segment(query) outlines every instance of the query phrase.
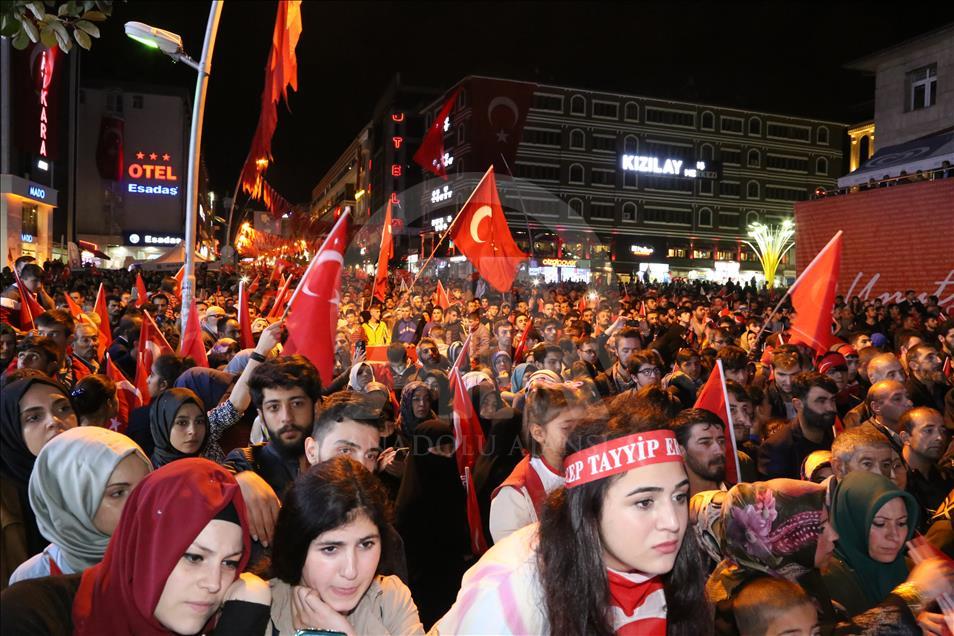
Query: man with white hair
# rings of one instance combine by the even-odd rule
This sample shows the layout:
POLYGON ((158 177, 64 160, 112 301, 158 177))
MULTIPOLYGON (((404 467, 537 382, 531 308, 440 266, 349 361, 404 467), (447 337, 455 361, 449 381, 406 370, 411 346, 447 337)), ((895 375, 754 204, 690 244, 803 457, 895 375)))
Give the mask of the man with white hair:
MULTIPOLYGON (((893 353, 882 353, 871 359, 867 366, 868 379, 872 385, 886 379, 904 383, 907 378, 900 362, 893 353)), ((854 427, 871 418, 872 414, 868 409, 867 400, 852 409, 843 417, 844 427, 849 428, 854 427)))

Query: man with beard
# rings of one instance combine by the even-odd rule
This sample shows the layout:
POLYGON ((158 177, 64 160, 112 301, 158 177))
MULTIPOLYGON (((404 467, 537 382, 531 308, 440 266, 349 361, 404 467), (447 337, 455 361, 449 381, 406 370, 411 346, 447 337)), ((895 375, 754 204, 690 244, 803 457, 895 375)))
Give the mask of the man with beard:
POLYGON ((595 383, 601 397, 605 398, 614 396, 627 390, 636 387, 636 379, 629 371, 630 358, 641 349, 641 338, 638 329, 627 327, 615 335, 615 346, 616 362, 606 371, 596 377, 595 383))
POLYGON ((910 375, 906 384, 912 403, 916 406, 924 406, 933 408, 943 412, 945 395, 949 388, 942 370, 942 360, 936 348, 932 345, 923 343, 913 346, 907 353, 906 360, 910 375))
POLYGON ((869 425, 884 435, 898 453, 902 452, 903 442, 900 436, 900 418, 913 407, 912 402, 904 385, 894 380, 883 380, 876 383, 869 389, 866 399, 866 404, 872 416, 862 426, 869 425))
POLYGON ((418 359, 424 369, 427 370, 437 369, 446 372, 449 367, 449 362, 445 356, 441 353, 437 342, 432 337, 423 337, 416 348, 418 359))
POLYGON ((774 380, 767 389, 768 399, 771 406, 771 417, 792 420, 795 416, 795 410, 792 400, 794 378, 802 371, 801 362, 796 347, 789 345, 783 345, 772 352, 772 376, 774 380))
POLYGON ((235 474, 245 500, 253 539, 268 548, 280 506, 278 497, 308 464, 305 455, 305 440, 312 432, 316 404, 320 400, 321 388, 317 369, 302 355, 292 355, 264 362, 255 369, 248 383, 252 401, 267 431, 270 441, 230 451, 223 465, 235 474))
POLYGON ((919 407, 910 410, 901 417, 901 437, 904 441, 903 455, 908 467, 907 478, 907 491, 912 494, 923 508, 921 531, 927 530, 928 521, 954 487, 954 477, 949 470, 939 468, 938 463, 946 450, 949 438, 941 413, 933 408, 919 407))
POLYGON ((726 462, 724 425, 717 415, 705 409, 692 408, 683 410, 671 421, 670 425, 683 452, 683 457, 689 481, 689 496, 708 490, 728 490, 724 481, 726 473, 726 462))
POLYGON ((830 449, 833 438, 833 426, 837 413, 835 399, 838 389, 832 378, 810 371, 798 374, 792 383, 792 400, 796 416, 764 441, 760 448, 759 473, 767 479, 776 478, 786 478, 799 479, 802 461, 813 451, 830 449))

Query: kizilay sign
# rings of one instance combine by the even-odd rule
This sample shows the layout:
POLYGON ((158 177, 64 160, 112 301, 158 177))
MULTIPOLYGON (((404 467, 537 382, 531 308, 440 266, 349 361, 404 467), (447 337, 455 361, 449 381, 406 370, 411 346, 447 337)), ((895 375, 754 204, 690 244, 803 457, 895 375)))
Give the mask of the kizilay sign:
POLYGON ((623 154, 621 158, 621 170, 659 175, 678 176, 692 178, 698 178, 700 172, 705 171, 706 165, 704 161, 696 161, 693 167, 686 167, 684 160, 671 158, 662 158, 650 156, 623 154))

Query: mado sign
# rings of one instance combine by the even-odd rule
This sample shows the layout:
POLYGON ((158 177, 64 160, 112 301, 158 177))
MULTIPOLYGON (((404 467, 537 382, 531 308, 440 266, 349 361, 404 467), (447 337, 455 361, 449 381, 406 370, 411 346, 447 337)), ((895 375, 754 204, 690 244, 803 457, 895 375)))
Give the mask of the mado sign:
POLYGON ((661 175, 669 175, 696 178, 699 172, 705 170, 705 161, 696 161, 694 167, 684 167, 684 160, 668 158, 662 159, 657 157, 623 154, 621 160, 621 170, 661 175))

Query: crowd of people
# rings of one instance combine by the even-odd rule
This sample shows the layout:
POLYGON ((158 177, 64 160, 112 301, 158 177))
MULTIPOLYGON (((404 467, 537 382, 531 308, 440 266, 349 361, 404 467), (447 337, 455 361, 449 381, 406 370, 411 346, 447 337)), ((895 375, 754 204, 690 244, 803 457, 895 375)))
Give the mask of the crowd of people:
POLYGON ((178 280, 158 273, 68 268, 23 257, 4 270, 0 312, 2 542, 0 548, 2 634, 545 634, 936 634, 950 634, 954 621, 954 388, 954 322, 934 297, 887 302, 837 297, 831 329, 840 342, 828 351, 812 351, 789 332, 793 312, 780 291, 730 283, 626 283, 605 290, 577 283, 517 284, 508 294, 476 293, 481 284, 421 278, 412 287, 396 274, 384 299, 372 298, 370 280, 349 271, 342 282, 332 377, 320 377, 313 360, 282 353, 281 277, 255 266, 198 271, 196 304, 208 365, 170 351, 154 356, 141 384, 143 325, 155 323, 173 350, 180 348, 178 280), (724 374, 729 429, 718 413, 695 406, 700 391, 718 365, 724 374), (482 445, 465 479, 460 468, 464 419, 472 416, 482 445), (247 281, 252 346, 243 348, 239 280, 247 281), (142 405, 124 412, 121 393, 139 386, 142 405), (27 325, 21 307, 32 299, 43 309, 27 325))

